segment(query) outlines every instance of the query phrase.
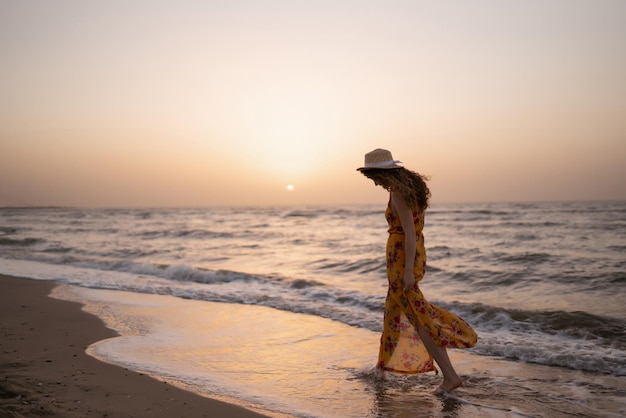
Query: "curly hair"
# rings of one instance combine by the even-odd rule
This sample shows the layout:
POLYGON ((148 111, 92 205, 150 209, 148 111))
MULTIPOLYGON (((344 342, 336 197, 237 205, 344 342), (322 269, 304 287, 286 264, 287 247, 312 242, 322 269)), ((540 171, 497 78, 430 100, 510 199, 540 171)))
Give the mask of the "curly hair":
POLYGON ((362 174, 379 184, 387 190, 399 193, 404 199, 409 207, 424 210, 428 207, 428 202, 431 195, 430 191, 426 183, 427 177, 402 167, 401 168, 385 169, 373 169, 361 170, 362 174))

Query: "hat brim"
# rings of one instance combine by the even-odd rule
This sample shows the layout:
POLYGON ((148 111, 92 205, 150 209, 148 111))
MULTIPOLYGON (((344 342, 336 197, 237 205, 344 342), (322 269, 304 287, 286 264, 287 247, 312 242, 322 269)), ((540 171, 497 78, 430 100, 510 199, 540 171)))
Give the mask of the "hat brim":
POLYGON ((362 167, 355 169, 358 171, 378 170, 383 169, 388 169, 403 168, 403 166, 394 163, 389 165, 374 167, 362 167))

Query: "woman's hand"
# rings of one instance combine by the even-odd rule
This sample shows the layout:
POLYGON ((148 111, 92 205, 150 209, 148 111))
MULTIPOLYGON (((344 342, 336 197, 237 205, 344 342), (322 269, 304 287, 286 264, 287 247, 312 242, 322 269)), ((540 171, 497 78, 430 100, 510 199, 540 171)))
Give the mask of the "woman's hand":
POLYGON ((405 271, 403 279, 403 287, 405 292, 413 289, 416 282, 416 280, 413 274, 413 271, 405 271))

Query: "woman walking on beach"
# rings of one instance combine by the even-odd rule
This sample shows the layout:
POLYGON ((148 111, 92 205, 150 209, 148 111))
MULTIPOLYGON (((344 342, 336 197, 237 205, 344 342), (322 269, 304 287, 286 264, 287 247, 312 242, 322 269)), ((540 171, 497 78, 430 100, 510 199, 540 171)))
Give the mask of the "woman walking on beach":
POLYGON ((400 166, 388 150, 377 149, 365 155, 365 165, 357 170, 391 193, 385 214, 389 227, 389 235, 386 248, 387 270, 389 285, 384 312, 384 329, 381 338, 377 367, 381 370, 409 374, 436 371, 433 358, 443 372, 443 382, 435 391, 436 395, 449 392, 462 385, 462 381, 452 365, 447 353, 447 347, 458 348, 468 348, 474 346, 478 336, 468 323, 456 315, 428 302, 419 288, 419 282, 425 274, 426 258, 423 233, 424 217, 430 193, 423 176, 400 166))

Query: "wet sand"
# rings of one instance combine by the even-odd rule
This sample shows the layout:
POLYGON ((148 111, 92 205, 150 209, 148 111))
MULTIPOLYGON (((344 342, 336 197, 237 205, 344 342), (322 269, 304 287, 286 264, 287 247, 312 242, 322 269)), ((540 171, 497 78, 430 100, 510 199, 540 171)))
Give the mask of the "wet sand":
POLYGON ((49 282, 16 278, 0 275, 0 417, 29 417, 38 416, 61 417, 191 417, 262 417, 262 415, 243 408, 189 392, 139 373, 99 361, 85 353, 86 347, 97 341, 118 335, 104 326, 100 319, 81 310, 81 304, 47 297, 56 284, 49 282))

